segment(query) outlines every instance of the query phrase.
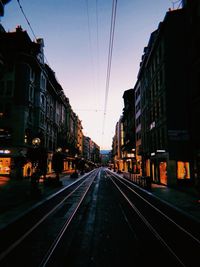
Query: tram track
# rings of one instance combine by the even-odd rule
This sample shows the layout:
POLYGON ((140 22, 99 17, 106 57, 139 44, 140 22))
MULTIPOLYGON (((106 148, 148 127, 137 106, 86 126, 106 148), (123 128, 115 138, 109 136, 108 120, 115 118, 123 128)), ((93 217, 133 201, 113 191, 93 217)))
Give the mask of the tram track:
MULTIPOLYGON (((200 248, 199 224, 172 207, 152 195, 150 191, 142 189, 127 179, 104 168, 99 168, 80 178, 74 183, 58 192, 42 204, 38 205, 22 219, 10 228, 14 234, 19 226, 25 230, 20 229, 18 234, 0 251, 0 266, 5 267, 16 265, 33 267, 82 266, 119 266, 143 266, 147 264, 156 266, 195 267, 198 260, 200 248)), ((5 235, 3 241, 7 241, 5 235)), ((0 235, 2 241, 3 235, 0 235)))
MULTIPOLYGON (((95 170, 75 182, 46 200, 45 202, 36 207, 31 212, 27 214, 17 222, 9 227, 13 234, 17 232, 17 227, 22 227, 25 225, 26 231, 19 230, 20 234, 17 235, 12 239, 5 245, 3 250, 1 247, 0 260, 0 266, 12 266, 13 262, 18 262, 20 266, 45 266, 62 237, 77 213, 88 192, 91 188, 94 181, 98 174, 98 170, 95 170), (24 257, 20 259, 21 251, 23 251, 24 257), (30 222, 31 218, 33 219, 33 223, 30 222), (31 258, 33 262, 29 262, 31 258)), ((6 242, 6 235, 3 235, 5 239, 6 242)))
POLYGON ((140 190, 131 182, 107 170, 107 177, 112 181, 113 185, 121 196, 122 201, 127 203, 123 205, 122 203, 124 216, 126 216, 127 223, 133 227, 137 228, 137 235, 140 231, 140 240, 142 237, 146 251, 146 255, 153 255, 155 250, 161 254, 159 256, 169 260, 169 264, 175 264, 172 266, 195 266, 196 262, 197 262, 200 250, 200 241, 198 229, 196 224, 187 218, 184 218, 184 214, 178 214, 177 210, 173 210, 173 208, 168 206, 164 203, 159 202, 147 193, 145 194, 140 190), (185 222, 182 226, 182 217, 188 222, 187 226, 186 228, 185 222), (135 221, 141 227, 136 227, 135 221))

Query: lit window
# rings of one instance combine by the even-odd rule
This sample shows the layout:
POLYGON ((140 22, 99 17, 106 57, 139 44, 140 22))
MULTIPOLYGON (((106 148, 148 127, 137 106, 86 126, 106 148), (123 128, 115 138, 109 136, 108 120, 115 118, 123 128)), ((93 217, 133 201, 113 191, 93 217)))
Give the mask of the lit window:
POLYGON ((180 179, 190 179, 190 167, 189 162, 185 162, 179 161, 177 163, 177 178, 180 179))

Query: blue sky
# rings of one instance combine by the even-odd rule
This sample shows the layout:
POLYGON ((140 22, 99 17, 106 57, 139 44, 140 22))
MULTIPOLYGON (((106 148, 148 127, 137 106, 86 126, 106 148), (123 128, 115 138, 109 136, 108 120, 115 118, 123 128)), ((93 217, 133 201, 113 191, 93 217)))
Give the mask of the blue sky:
MULTIPOLYGON (((147 45, 151 32, 155 30, 158 26, 159 22, 163 20, 165 15, 169 8, 176 7, 171 0, 118 0, 114 43, 110 81, 104 131, 103 134, 103 113, 105 101, 106 79, 110 28, 112 0, 38 0, 30 1, 24 0, 20 0, 21 5, 37 38, 43 38, 45 43, 44 52, 49 65, 55 72, 57 78, 64 90, 65 94, 69 99, 73 110, 79 117, 82 122, 83 130, 84 135, 88 136, 99 145, 103 149, 110 149, 115 130, 115 126, 123 110, 123 95, 124 91, 134 87, 136 80, 143 49, 147 45)), ((31 39, 35 39, 22 13, 16 0, 13 0, 5 6, 5 12, 4 17, 0 20, 2 24, 7 31, 13 31, 17 25, 21 25, 24 30, 27 30, 31 39)))

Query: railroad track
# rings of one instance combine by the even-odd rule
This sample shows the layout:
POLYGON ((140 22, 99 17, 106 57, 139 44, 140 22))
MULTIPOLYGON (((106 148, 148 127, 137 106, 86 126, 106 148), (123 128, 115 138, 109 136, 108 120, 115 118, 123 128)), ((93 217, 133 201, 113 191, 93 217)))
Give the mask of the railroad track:
POLYGON ((111 180, 113 185, 121 196, 121 204, 125 219, 130 228, 142 243, 145 257, 149 258, 149 262, 161 259, 163 263, 158 266, 189 266, 193 267, 198 265, 197 263, 199 258, 200 248, 200 239, 199 224, 183 214, 178 212, 178 210, 160 201, 149 193, 144 190, 142 190, 131 182, 112 172, 107 171, 107 177, 111 180))
POLYGON ((27 267, 81 266, 85 267, 92 266, 131 266, 144 266, 148 264, 155 267, 178 266, 194 267, 199 260, 200 242, 199 224, 184 214, 155 197, 149 192, 139 187, 130 181, 104 168, 99 168, 84 176, 68 187, 64 188, 41 204, 9 228, 7 232, 0 234, 0 239, 3 244, 0 251, 0 267, 7 267, 15 265, 27 267))
POLYGON ((89 191, 92 187, 94 180, 98 177, 99 171, 98 169, 85 175, 70 185, 48 198, 45 202, 35 206, 31 211, 26 214, 12 225, 9 226, 4 232, 0 234, 1 241, 0 264, 1 267, 6 266, 13 266, 13 264, 21 266, 46 266, 51 258, 59 243, 65 233, 70 226, 71 223, 76 216, 89 191))

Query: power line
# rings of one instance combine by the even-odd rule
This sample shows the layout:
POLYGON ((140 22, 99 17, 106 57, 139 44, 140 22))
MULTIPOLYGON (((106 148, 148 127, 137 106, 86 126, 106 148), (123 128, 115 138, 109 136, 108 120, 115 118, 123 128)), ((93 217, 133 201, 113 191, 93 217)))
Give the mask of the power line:
POLYGON ((108 59, 107 71, 106 82, 105 100, 104 105, 103 123, 102 136, 104 133, 105 123, 107 107, 108 96, 109 88, 110 78, 111 68, 112 58, 113 46, 114 38, 115 26, 116 16, 117 4, 117 0, 113 0, 112 7, 111 23, 110 32, 109 46, 108 59))
POLYGON ((24 15, 25 19, 26 20, 28 25, 29 25, 31 31, 35 39, 37 39, 37 38, 30 23, 25 13, 19 0, 17 0, 19 6, 23 15, 24 15))
MULTIPOLYGON (((50 80, 47 72, 44 65, 41 64, 37 58, 36 60, 41 71, 44 72, 48 81, 51 86, 55 91, 56 93, 56 90, 54 86, 50 80)), ((21 4, 19 0, 17 0, 18 3, 21 11, 25 18, 28 24, 35 39, 37 42, 37 38, 29 21, 25 13, 21 4)), ((44 60, 45 58, 46 62, 50 69, 51 69, 49 65, 48 61, 43 52, 44 60)), ((57 81, 56 75, 55 78, 57 81)))
MULTIPOLYGON (((86 5, 87 17, 88 27, 89 41, 90 49, 91 51, 92 52, 92 45, 91 42, 92 44, 91 37, 91 29, 90 24, 89 11, 88 0, 86 0, 86 5)), ((93 63, 93 59, 91 58, 92 59, 92 63, 93 63)), ((93 54, 91 52, 91 55, 93 54)))
MULTIPOLYGON (((17 0, 18 4, 23 15, 24 16, 27 23, 35 39, 36 41, 37 39, 37 38, 29 21, 25 13, 21 4, 19 0, 17 0)), ((49 65, 49 63, 45 55, 44 54, 44 59, 45 59, 47 64, 49 65)))
MULTIPOLYGON (((84 1, 86 2, 87 20, 88 28, 89 46, 89 50, 91 65, 91 84, 93 88, 94 89, 96 88, 95 77, 95 71, 94 56, 94 52, 92 44, 92 38, 91 23, 91 19, 90 15, 89 8, 88 0, 84 1)), ((96 90, 93 91, 95 92, 96 90)))
POLYGON ((96 29, 97 27, 96 35, 97 51, 97 86, 99 82, 99 72, 100 68, 99 59, 99 11, 98 4, 98 0, 96 0, 96 29))
POLYGON ((174 9, 176 4, 178 4, 177 9, 179 9, 182 5, 182 0, 178 0, 176 1, 172 1, 173 9, 174 9))

